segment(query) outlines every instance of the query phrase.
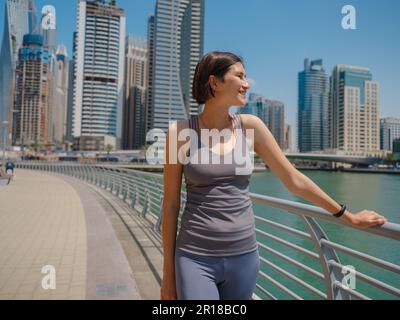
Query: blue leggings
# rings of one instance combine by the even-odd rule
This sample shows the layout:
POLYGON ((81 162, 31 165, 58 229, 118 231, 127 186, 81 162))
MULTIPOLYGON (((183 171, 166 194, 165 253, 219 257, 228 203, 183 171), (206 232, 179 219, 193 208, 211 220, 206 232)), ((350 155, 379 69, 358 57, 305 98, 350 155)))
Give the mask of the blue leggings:
POLYGON ((177 249, 175 255, 175 268, 177 295, 179 300, 250 300, 256 287, 256 282, 260 266, 260 262, 258 250, 241 255, 221 257, 205 256, 201 256, 185 252, 181 250, 177 249))

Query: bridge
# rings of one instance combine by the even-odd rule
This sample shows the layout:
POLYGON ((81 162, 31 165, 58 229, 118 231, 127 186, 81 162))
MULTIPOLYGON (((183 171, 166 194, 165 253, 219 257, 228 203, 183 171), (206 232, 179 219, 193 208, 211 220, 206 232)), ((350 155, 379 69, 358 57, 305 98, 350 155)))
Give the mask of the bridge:
MULTIPOLYGON (((158 299, 160 282, 162 278, 162 255, 161 234, 163 191, 162 175, 140 171, 92 165, 37 162, 21 162, 16 164, 16 177, 9 185, 0 188, 1 207, 0 212, 0 266, 0 299, 52 299, 56 298, 101 299, 158 299), (58 271, 57 289, 48 291, 42 288, 40 269, 44 265, 54 265, 58 271)), ((346 238, 365 236, 382 244, 383 252, 387 243, 398 249, 400 238, 400 225, 390 222, 383 226, 364 230, 354 228, 319 207, 257 194, 250 194, 256 214, 256 230, 261 260, 261 265, 254 299, 270 300, 281 299, 323 299, 334 300, 365 299, 400 299, 400 258, 398 250, 394 251, 389 259, 368 251, 368 245, 355 246, 353 242, 334 241, 333 225, 346 238), (346 267, 350 258, 364 263, 365 268, 352 271, 357 280, 357 286, 353 287, 347 283, 346 267), (278 211, 287 214, 288 218, 278 222, 272 218, 278 211)), ((183 187, 181 201, 181 214, 186 200, 186 193, 183 187)))
POLYGON ((376 163, 380 163, 383 159, 379 157, 372 157, 350 156, 336 155, 328 154, 324 154, 302 153, 285 153, 286 157, 290 160, 299 160, 322 161, 327 161, 332 162, 352 164, 359 165, 371 165, 376 163))

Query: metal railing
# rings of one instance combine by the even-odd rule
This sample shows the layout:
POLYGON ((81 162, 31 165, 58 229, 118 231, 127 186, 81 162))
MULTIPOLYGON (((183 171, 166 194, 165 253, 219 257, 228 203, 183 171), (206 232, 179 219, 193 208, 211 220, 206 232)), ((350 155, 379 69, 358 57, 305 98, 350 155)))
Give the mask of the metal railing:
MULTIPOLYGON (((254 207, 259 207, 255 211, 256 229, 261 261, 261 267, 257 284, 256 297, 262 299, 331 299, 335 300, 350 299, 372 299, 368 293, 379 299, 398 299, 400 295, 400 225, 389 222, 381 227, 360 230, 354 228, 320 208, 306 204, 254 194, 250 194, 254 207), (368 246, 364 246, 362 251, 330 239, 327 234, 328 229, 340 235, 347 234, 369 241, 375 241, 392 248, 394 256, 388 261, 368 252, 368 246), (265 212, 271 213, 271 207, 291 214, 287 220, 274 222, 265 212), (341 259, 357 263, 361 267, 356 269, 344 263, 341 259), (357 289, 351 282, 357 280, 357 289)), ((77 178, 107 190, 126 202, 141 215, 153 223, 154 230, 160 232, 162 221, 163 183, 162 175, 127 169, 110 168, 102 166, 80 164, 39 162, 21 162, 16 164, 17 168, 48 171, 77 178)), ((183 188, 181 200, 181 215, 184 209, 187 194, 183 188)))

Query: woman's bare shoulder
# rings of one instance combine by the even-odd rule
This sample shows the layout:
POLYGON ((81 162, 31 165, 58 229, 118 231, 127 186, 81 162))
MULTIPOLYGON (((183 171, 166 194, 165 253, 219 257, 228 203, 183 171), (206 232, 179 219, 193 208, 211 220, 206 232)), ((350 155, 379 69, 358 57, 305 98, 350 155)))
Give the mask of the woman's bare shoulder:
POLYGON ((242 124, 245 129, 256 129, 262 122, 262 120, 258 117, 254 115, 250 114, 240 114, 239 117, 241 118, 242 124))

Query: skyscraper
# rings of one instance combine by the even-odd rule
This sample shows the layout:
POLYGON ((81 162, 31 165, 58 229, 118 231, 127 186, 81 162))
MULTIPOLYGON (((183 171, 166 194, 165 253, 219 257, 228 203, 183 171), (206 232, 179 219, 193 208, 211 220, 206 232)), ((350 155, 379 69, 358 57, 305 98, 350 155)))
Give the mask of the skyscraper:
POLYGON ((76 77, 76 70, 74 61, 75 61, 77 54, 76 46, 77 42, 76 40, 77 34, 77 32, 73 32, 73 47, 72 51, 73 53, 73 57, 69 62, 69 73, 68 80, 69 78, 68 88, 68 92, 67 119, 67 126, 66 139, 70 144, 73 143, 73 131, 72 133, 73 128, 72 124, 73 120, 74 95, 74 80, 76 77))
MULTIPOLYGON (((192 99, 191 90, 196 64, 203 54, 204 14, 204 0, 157 0, 154 25, 154 31, 155 39, 154 44, 149 40, 149 52, 154 54, 153 64, 148 71, 154 75, 153 86, 150 92, 153 100, 148 109, 149 114, 147 118, 151 121, 148 127, 166 130, 171 120, 186 119, 199 113, 199 105, 192 99)), ((152 20, 149 20, 149 27, 153 27, 152 20)), ((149 37, 153 33, 149 31, 149 37)))
POLYGON ((286 149, 285 148, 285 112, 284 103, 279 101, 266 99, 260 95, 251 93, 245 106, 239 110, 239 113, 244 114, 251 114, 256 116, 260 118, 265 124, 269 129, 282 150, 286 149))
POLYGON ((116 140, 116 147, 120 148, 122 135, 123 90, 125 47, 125 17, 123 9, 117 7, 115 0, 79 0, 78 6, 77 31, 75 39, 74 66, 74 96, 72 120, 72 134, 75 139, 83 136, 96 137, 106 137, 113 136, 116 140))
POLYGON ((148 71, 147 80, 146 106, 145 119, 146 133, 151 130, 153 125, 154 107, 154 90, 155 56, 155 14, 150 14, 148 20, 147 42, 148 56, 148 66, 147 73, 148 71))
POLYGON ((123 149, 129 150, 141 148, 145 142, 145 129, 146 93, 148 60, 147 53, 147 44, 145 40, 132 36, 128 36, 126 43, 125 79, 125 94, 124 115, 123 120, 124 124, 123 137, 123 149))
POLYGON ((380 137, 381 139, 380 144, 381 150, 388 150, 392 151, 393 149, 393 141, 400 138, 400 118, 384 118, 380 120, 380 137))
POLYGON ((269 117, 268 115, 268 125, 269 129, 273 135, 277 142, 283 151, 285 148, 285 107, 283 102, 272 100, 266 100, 265 102, 267 105, 269 117))
POLYGON ((344 65, 338 65, 334 67, 330 81, 330 103, 331 133, 332 149, 341 150, 351 154, 374 152, 380 149, 379 115, 380 113, 380 94, 379 83, 372 80, 372 75, 369 68, 344 65))
POLYGON ((328 129, 329 119, 329 109, 327 76, 322 65, 322 60, 314 60, 310 62, 308 58, 304 60, 304 70, 298 73, 298 79, 298 147, 300 152, 309 152, 323 150, 329 148, 329 133, 328 129))
POLYGON ((29 3, 28 19, 29 33, 34 34, 40 33, 39 32, 37 21, 37 13, 35 4, 33 0, 30 0, 29 3))
POLYGON ((41 35, 28 34, 24 36, 23 45, 19 52, 19 57, 16 72, 15 101, 15 109, 16 113, 14 114, 15 124, 14 132, 15 142, 18 145, 29 145, 33 143, 41 143, 45 145, 50 142, 50 107, 49 98, 50 90, 49 83, 51 79, 49 58, 49 54, 43 47, 43 39, 41 35))
POLYGON ((285 146, 283 150, 286 151, 293 151, 292 136, 292 128, 290 124, 285 124, 285 146))
POLYGON ((60 45, 57 50, 56 56, 56 60, 55 77, 53 80, 53 90, 54 102, 51 107, 52 107, 52 140, 56 143, 61 144, 64 140, 66 135, 67 119, 68 88, 69 76, 69 63, 68 58, 67 51, 64 45, 60 45))
POLYGON ((18 51, 22 44, 24 35, 33 32, 29 29, 35 27, 35 8, 33 0, 5 0, 5 11, 3 35, 0 54, 0 139, 0 143, 3 144, 3 134, 7 134, 6 142, 8 146, 11 141, 12 126, 13 120, 13 103, 16 63, 18 56, 18 51), (4 124, 7 120, 8 125, 4 124))
POLYGON ((258 117, 268 126, 269 120, 269 110, 264 98, 260 95, 254 93, 250 93, 246 105, 238 110, 240 114, 250 114, 254 115, 258 117))

